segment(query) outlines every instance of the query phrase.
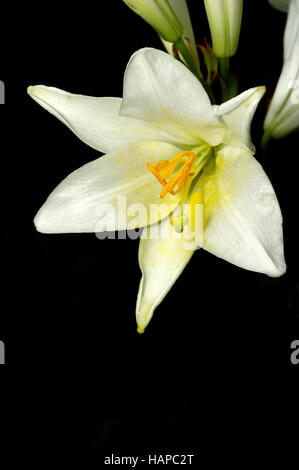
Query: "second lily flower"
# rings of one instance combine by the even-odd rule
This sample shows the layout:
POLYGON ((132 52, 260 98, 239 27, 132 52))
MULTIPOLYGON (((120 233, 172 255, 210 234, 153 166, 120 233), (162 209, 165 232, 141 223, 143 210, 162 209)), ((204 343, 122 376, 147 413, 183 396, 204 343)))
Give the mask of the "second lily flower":
POLYGON ((265 143, 270 137, 277 138, 284 137, 299 128, 299 0, 280 1, 276 0, 272 0, 271 4, 279 9, 288 10, 287 21, 284 36, 284 46, 283 50, 284 60, 282 71, 274 94, 268 110, 264 124, 265 133, 264 138, 265 143))

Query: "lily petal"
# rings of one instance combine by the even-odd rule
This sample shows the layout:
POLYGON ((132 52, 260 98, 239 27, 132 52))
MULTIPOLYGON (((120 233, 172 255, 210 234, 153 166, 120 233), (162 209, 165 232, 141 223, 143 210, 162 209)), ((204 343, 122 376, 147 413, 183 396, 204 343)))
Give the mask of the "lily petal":
POLYGON ((143 333, 151 319, 156 308, 160 304, 172 287, 192 257, 194 251, 186 249, 186 245, 182 235, 177 233, 169 222, 168 217, 155 227, 151 227, 152 230, 160 229, 162 234, 164 230, 168 230, 169 235, 168 239, 162 239, 162 236, 157 239, 150 239, 149 234, 149 229, 142 235, 147 234, 148 239, 144 238, 140 239, 139 252, 139 262, 142 273, 142 277, 139 288, 136 309, 136 317, 139 333, 143 333))
POLYGON ((243 147, 251 153, 255 153, 255 148, 251 141, 250 129, 252 119, 258 104, 265 92, 265 86, 261 86, 259 87, 251 88, 226 102, 220 105, 214 105, 214 109, 217 117, 222 120, 226 128, 225 142, 233 146, 239 146, 243 147))
POLYGON ((276 126, 272 131, 272 136, 275 138, 281 138, 286 136, 295 131, 299 128, 299 113, 298 104, 293 106, 289 106, 289 108, 280 121, 277 122, 276 126))
POLYGON ((298 17, 299 17, 299 0, 289 0, 286 6, 284 11, 288 11, 287 20, 284 35, 284 40, 283 44, 284 48, 283 52, 284 56, 284 60, 286 60, 298 42, 298 32, 299 24, 298 26, 299 21, 298 17))
POLYGON ((150 162, 154 165, 161 159, 170 159, 181 150, 169 144, 156 142, 146 142, 138 144, 132 144, 109 155, 105 155, 85 165, 72 173, 55 188, 37 214, 34 221, 38 231, 45 233, 65 233, 100 232, 129 229, 155 223, 168 215, 178 204, 182 195, 178 194, 174 196, 169 194, 162 201, 160 197, 161 186, 148 169, 145 163, 150 162), (151 204, 155 205, 156 210, 152 210, 151 204))
POLYGON ((205 90, 189 69, 168 54, 164 52, 149 48, 145 48, 138 51, 130 58, 124 77, 124 94, 123 101, 120 111, 121 115, 141 119, 153 125, 172 136, 171 142, 176 145, 194 146, 198 144, 198 139, 201 139, 212 145, 217 145, 221 142, 224 131, 215 115, 211 103, 205 90))
POLYGON ((266 274, 273 277, 281 276, 286 268, 284 259, 283 248, 282 218, 278 202, 271 184, 259 163, 249 153, 242 149, 225 146, 217 154, 215 170, 210 174, 203 174, 196 184, 195 190, 202 190, 204 201, 204 233, 203 248, 219 257, 228 261, 242 268, 266 274))
POLYGON ((45 109, 55 116, 74 132, 76 136, 91 147, 104 153, 109 153, 129 144, 142 141, 166 140, 158 129, 138 119, 123 117, 119 116, 119 110, 122 102, 121 98, 104 97, 102 98, 72 94, 56 88, 40 85, 28 87, 28 93, 33 99, 45 109))

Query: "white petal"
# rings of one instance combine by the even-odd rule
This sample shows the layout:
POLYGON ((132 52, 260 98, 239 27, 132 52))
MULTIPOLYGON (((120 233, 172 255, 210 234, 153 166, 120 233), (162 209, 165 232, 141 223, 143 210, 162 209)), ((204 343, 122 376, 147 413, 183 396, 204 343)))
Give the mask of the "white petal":
POLYGON ((282 11, 287 12, 289 6, 290 0, 269 0, 269 3, 275 8, 282 11))
POLYGON ((287 19, 284 36, 284 59, 286 60, 291 53, 293 48, 298 44, 298 39, 299 17, 299 0, 292 0, 289 4, 287 19))
POLYGON ((253 116, 260 100, 266 91, 264 86, 252 88, 246 91, 224 103, 218 106, 214 105, 215 112, 218 118, 221 119, 227 128, 225 138, 225 142, 233 146, 241 146, 253 153, 255 152, 255 148, 251 142, 250 129, 253 116))
POLYGON ((183 237, 174 230, 167 217, 162 222, 158 224, 160 230, 169 229, 169 239, 150 239, 149 227, 147 230, 148 239, 141 238, 139 249, 139 262, 142 274, 138 295, 136 309, 136 316, 138 327, 138 331, 142 333, 152 318, 155 308, 160 304, 172 287, 190 260, 194 252, 186 248, 186 244, 183 237))
POLYGON ((275 138, 279 138, 284 137, 292 132, 293 132, 298 129, 299 129, 299 111, 298 106, 294 105, 294 106, 289 107, 288 111, 279 122, 278 122, 273 130, 272 135, 275 138))
POLYGON ((170 142, 175 144, 196 146, 199 138, 213 145, 218 145, 221 141, 223 130, 219 122, 216 118, 208 96, 201 84, 185 66, 168 54, 151 48, 146 48, 138 51, 132 56, 127 67, 124 78, 124 96, 120 114, 144 120, 166 132, 171 136, 170 142))
MULTIPOLYGON (((84 142, 94 148, 104 153, 108 153, 131 143, 142 141, 160 140, 160 133, 158 129, 140 120, 118 116, 122 100, 119 98, 105 97, 101 98, 72 94, 56 88, 40 85, 28 87, 28 93, 35 101, 65 124, 68 127, 84 142)), ((163 136, 162 140, 166 140, 163 136)))
POLYGON ((41 232, 48 233, 62 233, 101 232, 128 229, 158 222, 176 207, 182 195, 178 194, 174 196, 168 193, 162 201, 160 195, 162 187, 146 166, 147 161, 155 164, 162 159, 170 159, 181 150, 169 144, 153 142, 146 142, 139 144, 132 144, 109 155, 105 155, 85 165, 72 173, 54 189, 36 216, 34 221, 37 229, 41 232), (157 205, 161 211, 151 210, 150 204, 157 205))
POLYGON ((293 62, 297 59, 299 52, 299 43, 297 49, 298 54, 289 59, 285 62, 274 94, 266 115, 264 126, 265 131, 269 131, 274 138, 279 138, 283 137, 299 127, 298 116, 298 109, 299 95, 298 90, 299 82, 299 67, 293 62), (294 70, 295 66, 298 70, 294 70))
POLYGON ((275 277, 281 275, 286 271, 283 250, 282 218, 278 202, 271 184, 259 163, 247 152, 240 148, 231 148, 227 146, 218 151, 215 171, 210 175, 204 175, 198 180, 195 190, 203 189, 204 207, 204 220, 205 224, 203 248, 219 257, 224 259, 242 268, 263 273, 275 277))

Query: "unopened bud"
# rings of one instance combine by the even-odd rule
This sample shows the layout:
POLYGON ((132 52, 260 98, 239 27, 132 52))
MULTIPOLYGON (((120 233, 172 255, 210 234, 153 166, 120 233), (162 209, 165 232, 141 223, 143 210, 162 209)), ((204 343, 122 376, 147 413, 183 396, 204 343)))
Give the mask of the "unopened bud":
POLYGON ((243 0, 205 0, 205 6, 210 28, 212 39, 214 52, 219 58, 230 57, 234 55, 237 49, 239 39, 242 16, 243 4, 243 0))
POLYGON ((155 29, 161 38, 172 43, 177 41, 181 36, 183 32, 183 27, 181 23, 168 0, 123 0, 127 5, 155 29))

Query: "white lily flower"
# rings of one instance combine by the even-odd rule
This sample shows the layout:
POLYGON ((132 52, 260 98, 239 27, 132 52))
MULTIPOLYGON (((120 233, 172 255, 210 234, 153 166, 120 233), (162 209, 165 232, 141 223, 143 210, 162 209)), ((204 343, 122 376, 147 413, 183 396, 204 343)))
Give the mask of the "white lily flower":
POLYGON ((177 41, 181 36, 183 32, 183 27, 172 6, 170 0, 123 0, 132 10, 140 16, 156 30, 162 39, 173 43, 177 41))
MULTIPOLYGON (((174 237, 176 226, 175 217, 170 221, 165 217, 187 201, 193 210, 197 204, 203 204, 203 233, 202 248, 240 267, 272 276, 281 276, 285 271, 281 212, 272 186, 261 166, 252 155, 254 149, 250 137, 250 124, 257 105, 264 92, 264 87, 253 88, 219 106, 212 106, 202 85, 186 67, 166 53, 148 48, 135 52, 130 61, 124 74, 124 98, 97 98, 74 95, 55 88, 40 86, 29 87, 28 91, 31 97, 70 128, 79 138, 92 147, 107 154, 75 171, 57 186, 39 211, 34 220, 37 230, 46 233, 81 232, 97 232, 99 215, 107 203, 116 208, 118 196, 125 196, 128 203, 140 203, 146 208, 135 222, 139 226, 169 225, 170 233, 169 240, 144 238, 140 242, 139 259, 142 275, 138 296, 136 312, 138 331, 142 332, 149 322, 157 305, 161 302, 191 258, 195 247, 186 250, 185 240, 174 237), (164 206, 164 210, 151 215, 149 208, 152 203, 164 206)), ((120 217, 106 221, 109 230, 131 228, 129 217, 120 223, 120 217)))
POLYGON ((238 46, 241 25, 243 6, 243 0, 205 0, 205 6, 208 18, 211 33, 214 53, 220 58, 230 57, 235 54, 238 46))
MULTIPOLYGON (((268 110, 264 124, 265 135, 275 138, 281 138, 299 128, 299 35, 299 0, 290 0, 289 4, 287 20, 284 36, 284 62, 281 74, 279 79, 271 102, 268 110)), ((282 7, 285 2, 275 2, 275 5, 282 7)))

